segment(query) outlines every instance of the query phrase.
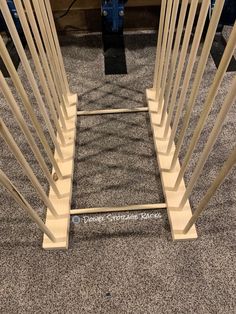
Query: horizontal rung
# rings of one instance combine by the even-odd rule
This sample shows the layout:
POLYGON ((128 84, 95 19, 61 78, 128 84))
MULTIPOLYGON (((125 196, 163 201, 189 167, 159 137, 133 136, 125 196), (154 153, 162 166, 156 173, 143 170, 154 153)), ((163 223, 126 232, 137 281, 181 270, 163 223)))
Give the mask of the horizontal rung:
POLYGON ((77 115, 80 116, 94 115, 107 114, 127 113, 143 112, 147 112, 148 111, 148 107, 139 107, 141 108, 136 108, 130 109, 126 108, 118 109, 107 109, 103 110, 85 111, 77 111, 77 115))
POLYGON ((72 215, 79 214, 90 214, 94 213, 111 212, 127 211, 144 210, 162 209, 166 209, 167 207, 166 203, 161 203, 159 204, 154 204, 136 205, 132 205, 116 207, 105 207, 77 209, 74 209, 70 210, 70 214, 72 215))

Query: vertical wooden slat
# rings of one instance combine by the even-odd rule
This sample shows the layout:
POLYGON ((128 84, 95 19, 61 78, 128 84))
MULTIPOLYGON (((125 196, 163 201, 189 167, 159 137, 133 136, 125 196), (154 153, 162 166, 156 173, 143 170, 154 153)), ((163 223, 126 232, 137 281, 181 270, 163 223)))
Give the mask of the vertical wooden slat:
POLYGON ((165 124, 164 137, 165 138, 167 137, 171 121, 173 115, 176 102, 177 95, 179 90, 180 83, 185 62, 186 60, 186 56, 191 36, 191 33, 193 25, 197 7, 198 3, 198 1, 192 1, 190 7, 190 9, 187 23, 184 36, 182 47, 179 58, 179 63, 177 69, 176 76, 174 81, 174 85, 171 99, 170 104, 167 106, 169 107, 167 120, 165 124))
MULTIPOLYGON (((28 44, 43 91, 45 98, 54 121, 52 126, 45 105, 32 69, 26 55, 8 7, 6 0, 0 2, 0 8, 12 37, 31 86, 38 105, 56 149, 52 161, 53 168, 52 171, 53 176, 49 173, 45 162, 33 136, 30 131, 16 102, 4 79, 0 74, 0 79, 3 83, 3 92, 14 115, 24 134, 26 139, 46 177, 50 184, 49 195, 48 198, 44 190, 24 156, 14 140, 4 122, 0 118, 0 135, 4 140, 13 154, 24 170, 24 172, 31 182, 34 188, 47 208, 46 221, 45 225, 51 233, 44 233, 43 248, 47 249, 58 248, 68 249, 70 213, 72 194, 72 190, 76 132, 77 108, 78 100, 77 95, 70 93, 59 44, 55 30, 50 9, 49 3, 45 5, 44 1, 34 1, 37 5, 37 9, 33 13, 31 0, 15 0, 16 7, 28 44), (56 168, 60 176, 54 176, 56 168), (53 126, 56 126, 57 133, 54 131, 53 126), (39 15, 41 19, 37 19, 39 15)), ((4 45, 4 49, 0 49, 0 52, 12 78, 14 84, 23 101, 23 104, 31 120, 48 156, 51 157, 52 152, 46 139, 42 128, 39 123, 22 83, 11 61, 4 45)))
POLYGON ((71 95, 70 91, 67 77, 63 60, 62 53, 60 47, 60 45, 57 33, 51 6, 50 1, 51 0, 44 0, 45 6, 49 21, 49 25, 50 24, 53 37, 56 48, 57 53, 59 60, 60 66, 65 84, 67 95, 64 96, 67 96, 71 95))
MULTIPOLYGON (((61 78, 60 74, 58 67, 58 58, 56 53, 55 52, 55 46, 54 48, 52 41, 51 43, 49 39, 50 33, 49 35, 49 30, 46 29, 46 25, 42 15, 40 7, 38 3, 38 1, 33 1, 33 7, 39 28, 43 41, 46 53, 51 70, 54 80, 55 85, 57 92, 57 93, 61 99, 61 103, 64 114, 66 118, 67 119, 68 119, 68 115, 67 110, 68 102, 67 98, 64 97, 65 89, 62 78, 61 78)), ((27 3, 30 0, 26 0, 27 3)))
MULTIPOLYGON (((236 99, 236 75, 235 77, 232 86, 228 94, 227 95, 225 100, 217 117, 213 128, 211 132, 207 142, 202 153, 196 166, 186 190, 180 203, 180 209, 182 209, 187 201, 193 189, 201 174, 203 168, 217 139, 218 136, 222 128, 224 120, 225 120, 226 116, 230 109, 236 99)), ((236 42, 236 35, 235 37, 235 44, 236 42)))
POLYGON ((62 93, 64 101, 62 104, 64 108, 64 112, 66 112, 66 106, 68 106, 68 99, 66 95, 66 88, 63 79, 57 53, 56 50, 53 40, 49 23, 48 19, 46 15, 44 4, 40 1, 36 0, 32 0, 36 17, 37 17, 38 23, 46 50, 47 55, 51 65, 52 71, 54 75, 55 81, 57 85, 58 93, 62 93))
POLYGON ((4 77, 3 76, 1 70, 0 72, 1 90, 4 95, 11 110, 20 127, 26 138, 30 147, 36 158, 44 174, 56 195, 60 198, 60 194, 58 189, 50 173, 42 155, 38 147, 35 142, 33 137, 21 112, 18 106, 4 77))
POLYGON ((28 19, 34 38, 44 68, 47 79, 54 101, 63 129, 66 131, 66 129, 65 118, 69 118, 66 112, 64 117, 61 107, 60 103, 62 103, 63 99, 61 93, 57 94, 55 83, 53 79, 49 65, 43 45, 42 41, 36 22, 32 7, 29 1, 27 0, 23 0, 23 1, 28 19))
POLYGON ((157 44, 156 55, 155 65, 154 74, 154 81, 153 86, 154 94, 154 98, 157 99, 159 95, 159 91, 157 89, 157 83, 159 74, 159 70, 160 58, 162 42, 163 32, 163 28, 165 16, 166 6, 166 1, 168 0, 163 0, 162 2, 161 9, 159 25, 158 32, 157 44))
MULTIPOLYGON (((170 22, 171 18, 171 14, 173 2, 173 0, 169 0, 168 2, 167 0, 167 5, 165 19, 164 24, 163 41, 162 39, 161 49, 160 60, 158 77, 157 82, 156 90, 161 92, 162 84, 162 79, 164 67, 165 66, 166 56, 167 43, 169 32, 170 22)), ((158 103, 158 111, 160 111, 162 106, 162 101, 158 103)))
POLYGON ((159 105, 159 110, 163 109, 161 107, 163 101, 166 85, 167 76, 169 69, 171 52, 173 44, 173 41, 176 23, 177 16, 179 4, 179 0, 175 0, 173 3, 173 7, 171 17, 169 30, 168 28, 167 32, 169 33, 168 37, 167 46, 164 58, 165 60, 163 70, 163 75, 161 79, 160 96, 158 101, 159 105))
POLYGON ((211 86, 200 116, 199 120, 195 129, 184 159, 183 163, 175 184, 175 188, 178 187, 184 175, 187 168, 193 152, 195 148, 206 121, 211 109, 216 96, 220 85, 223 79, 228 67, 234 52, 236 45, 236 23, 235 23, 229 39, 219 66, 212 85, 211 86))
POLYGON ((173 51, 170 64, 169 74, 168 81, 167 79, 165 90, 163 91, 164 99, 164 106, 163 106, 160 124, 162 127, 163 125, 166 117, 169 100, 172 86, 177 62, 179 53, 179 49, 184 26, 184 22, 186 17, 186 13, 188 5, 188 0, 182 0, 182 1, 178 22, 176 33, 176 37, 175 38, 173 51))
POLYGON ((62 174, 60 170, 49 145, 45 136, 42 128, 35 114, 29 99, 27 95, 17 72, 15 68, 11 58, 0 34, 0 55, 6 67, 15 86, 15 87, 19 94, 22 100, 24 106, 37 133, 38 137, 42 144, 49 159, 53 166, 55 170, 55 172, 59 178, 62 178, 62 174))
POLYGON ((8 129, 1 118, 0 119, 0 133, 2 137, 17 160, 20 164, 24 170, 25 173, 33 185, 35 189, 40 196, 45 205, 48 207, 51 213, 54 217, 58 217, 57 211, 56 210, 49 199, 38 180, 34 174, 32 170, 21 151, 17 145, 8 129))
POLYGON ((55 134, 49 118, 41 95, 38 87, 33 73, 26 55, 20 39, 14 22, 10 12, 7 4, 6 1, 0 1, 0 8, 14 43, 22 63, 29 81, 31 85, 35 97, 39 105, 40 110, 45 122, 56 149, 61 160, 63 160, 63 157, 61 149, 58 141, 55 134))
MULTIPOLYGON (((193 223, 186 233, 183 233, 184 228, 192 216, 191 206, 188 198, 191 192, 191 185, 188 187, 190 191, 186 191, 185 183, 182 176, 178 185, 175 185, 178 179, 181 169, 178 157, 179 151, 174 164, 173 162, 175 154, 175 146, 174 142, 180 118, 189 88, 191 77, 193 73, 194 64, 196 63, 197 54, 210 2, 209 0, 197 1, 182 1, 181 6, 178 25, 176 31, 173 51, 170 64, 170 69, 168 69, 168 78, 165 83, 165 69, 159 78, 161 81, 158 95, 160 99, 155 99, 153 90, 149 89, 146 92, 153 135, 162 182, 163 190, 167 205, 167 209, 173 240, 193 239, 197 237, 196 229, 193 223), (193 23, 198 16, 198 19, 192 43, 190 46, 193 23), (160 103, 164 104, 161 112, 156 109, 160 103), (186 59, 188 48, 191 48, 188 59, 186 59), (197 11, 198 3, 201 4, 200 11, 197 11), (190 3, 190 10, 187 10, 188 3, 190 3), (170 128, 173 119, 173 129, 170 128), (185 27, 185 16, 187 20, 185 27), (183 36, 183 43, 180 42, 183 36), (180 85, 183 80, 182 86, 180 85)), ((188 102, 187 113, 190 109, 190 115, 198 92, 217 27, 224 3, 223 1, 217 0, 215 6, 197 69, 193 85, 193 91, 190 91, 190 98, 188 102)), ((202 160, 206 160, 219 131, 216 125, 213 134, 206 146, 202 160)), ((221 65, 220 75, 216 76, 214 88, 215 94, 221 81, 221 74, 224 75, 224 68, 227 66, 225 58, 221 65)), ((226 108, 218 118, 218 128, 223 121, 229 107, 226 108)), ((203 106, 209 109, 210 103, 215 96, 212 88, 212 93, 209 97, 209 102, 203 106)), ((167 45, 163 64, 168 64, 168 43, 167 45)), ((202 165, 199 163, 198 167, 194 174, 196 181, 201 169, 202 165)), ((227 62, 231 59, 232 53, 225 53, 224 58, 227 54, 227 62)), ((171 39, 171 26, 168 35, 171 39)), ((203 117, 207 113, 207 109, 202 114, 203 117)), ((185 134, 188 123, 183 132, 185 134)))
POLYGON ((210 200, 213 196, 219 187, 224 181, 227 176, 235 165, 236 163, 236 146, 233 151, 231 153, 227 160, 224 164, 222 168, 206 193, 204 197, 203 197, 193 215, 185 227, 183 231, 184 234, 186 234, 196 222, 200 216, 201 214, 206 208, 210 200))
POLYGON ((224 1, 220 0, 217 0, 215 5, 211 19, 209 25, 202 51, 197 70, 195 75, 194 82, 192 86, 191 93, 188 102, 186 106, 186 112, 183 119, 183 123, 172 160, 170 170, 173 170, 176 165, 178 158, 185 136, 189 123, 191 115, 199 90, 202 79, 210 52, 215 35, 215 34, 219 21, 224 4, 224 1))
POLYGON ((185 102, 188 89, 190 80, 193 70, 196 59, 197 53, 199 46, 207 15, 209 6, 209 0, 203 0, 195 32, 188 62, 185 73, 183 82, 180 96, 177 103, 176 108, 177 108, 173 123, 168 145, 167 150, 167 154, 169 154, 171 150, 175 137, 179 121, 185 102))
POLYGON ((13 184, 7 177, 0 168, 0 184, 5 187, 5 188, 8 192, 14 199, 20 207, 24 209, 28 214, 31 217, 32 221, 36 223, 40 230, 48 236, 52 242, 57 242, 57 240, 53 234, 49 229, 43 222, 38 215, 33 209, 30 205, 13 184))
POLYGON ((49 109, 50 112, 61 142, 63 146, 67 144, 66 143, 64 135, 62 131, 54 105, 53 100, 50 93, 44 73, 38 54, 38 52, 35 46, 34 42, 25 14, 24 9, 22 5, 21 0, 16 0, 14 1, 16 8, 21 24, 22 28, 24 32, 26 40, 34 62, 36 70, 38 74, 39 80, 44 92, 45 96, 49 109))

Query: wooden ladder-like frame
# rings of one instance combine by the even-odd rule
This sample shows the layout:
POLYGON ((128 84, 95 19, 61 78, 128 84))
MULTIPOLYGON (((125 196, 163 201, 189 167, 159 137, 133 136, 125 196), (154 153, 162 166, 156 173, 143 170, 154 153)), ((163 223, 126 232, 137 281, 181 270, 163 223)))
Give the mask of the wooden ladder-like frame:
POLYGON ((211 86, 182 164, 180 165, 179 157, 199 90, 224 3, 220 0, 216 1, 195 74, 194 69, 208 12, 209 0, 196 1, 182 0, 162 0, 153 87, 145 92, 148 106, 139 108, 86 111, 78 111, 78 97, 70 92, 49 0, 14 0, 33 61, 28 60, 8 7, 5 0, 0 2, 0 8, 20 58, 28 80, 31 86, 38 106, 54 146, 54 155, 25 89, 8 53, 2 38, 0 36, 0 55, 7 69, 44 150, 39 149, 24 117, 4 77, 0 71, 1 90, 9 106, 50 186, 49 196, 44 190, 6 125, 0 116, 0 134, 31 182, 39 196, 47 208, 45 223, 3 171, 0 169, 0 184, 4 186, 21 208, 25 209, 31 218, 44 233, 43 242, 43 249, 67 249, 69 244, 70 215, 74 215, 122 211, 167 209, 173 240, 197 239, 195 223, 207 204, 236 162, 236 147, 232 152, 197 208, 192 215, 189 198, 224 123, 225 118, 236 98, 236 77, 233 82, 218 114, 214 125, 187 186, 185 186, 184 175, 212 107, 219 88, 236 47, 236 23, 234 26, 222 59, 211 86), (143 204, 115 207, 71 209, 77 121, 77 116, 84 116, 106 114, 126 114, 149 112, 157 159, 166 203, 154 204, 143 204), (51 174, 45 162, 46 155, 52 166, 51 174), (190 89, 190 80, 194 73, 194 80, 190 89), (197 15, 197 25, 192 25, 197 15), (180 125, 180 119, 183 115, 183 124, 180 125), (188 90, 190 94, 188 101, 186 98, 188 90), (177 137, 177 130, 180 126, 180 133, 177 137), (47 117, 50 112, 51 120, 47 117), (40 84, 42 88, 42 93, 39 88, 40 84), (36 69, 37 80, 34 73, 36 69))

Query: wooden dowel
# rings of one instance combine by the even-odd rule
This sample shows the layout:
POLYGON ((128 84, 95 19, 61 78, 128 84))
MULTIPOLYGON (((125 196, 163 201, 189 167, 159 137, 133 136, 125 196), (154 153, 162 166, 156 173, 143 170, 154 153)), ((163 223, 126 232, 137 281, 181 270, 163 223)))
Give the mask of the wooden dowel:
POLYGON ((65 131, 66 131, 65 117, 67 120, 68 118, 67 112, 62 113, 61 104, 64 102, 61 92, 58 95, 58 93, 55 80, 53 78, 47 57, 45 51, 42 40, 36 21, 32 6, 29 0, 23 0, 23 1, 25 8, 26 13, 28 17, 28 21, 31 27, 32 32, 43 64, 46 76, 47 76, 48 83, 53 97, 56 108, 60 118, 60 120, 65 131))
POLYGON ((49 2, 49 11, 51 12, 52 18, 52 22, 50 19, 48 11, 46 4, 48 5, 47 1, 41 0, 43 1, 37 0, 38 1, 42 16, 44 20, 46 27, 47 30, 50 30, 50 36, 48 36, 53 53, 57 56, 57 62, 58 70, 60 73, 61 78, 63 83, 63 86, 65 93, 63 94, 66 99, 68 94, 70 94, 69 89, 68 81, 67 80, 67 76, 65 72, 64 63, 62 57, 61 50, 57 34, 57 32, 54 21, 54 18, 52 14, 52 10, 49 2), (61 55, 61 60, 60 58, 61 55))
POLYGON ((18 33, 14 22, 8 7, 7 3, 4 1, 0 1, 0 8, 10 33, 23 66, 31 86, 34 93, 34 95, 39 105, 40 110, 46 124, 51 137, 54 144, 57 152, 60 159, 63 160, 63 157, 61 149, 53 129, 51 122, 49 118, 41 95, 38 87, 33 73, 26 55, 18 33))
POLYGON ((164 203, 159 203, 161 204, 153 204, 137 205, 133 205, 114 207, 105 207, 77 209, 74 209, 70 210, 70 214, 72 215, 79 214, 90 214, 94 213, 111 212, 128 211, 145 210, 164 209, 168 208, 166 207, 168 206, 164 203))
POLYGON ((80 116, 96 115, 107 114, 112 114, 127 113, 131 113, 146 112, 148 111, 148 107, 139 107, 141 108, 136 108, 130 109, 126 108, 116 109, 111 109, 87 111, 77 111, 77 115, 80 116))
POLYGON ((57 90, 58 95, 61 95, 63 100, 61 103, 64 114, 66 118, 67 119, 68 119, 68 115, 66 107, 68 104, 68 99, 63 95, 66 93, 58 63, 58 57, 55 51, 55 48, 53 44, 50 40, 50 29, 48 24, 48 20, 46 19, 45 15, 42 14, 40 4, 37 0, 33 0, 34 11, 36 15, 39 27, 44 44, 49 63, 51 67, 51 69, 54 79, 57 90))
POLYGON ((35 65, 36 70, 38 74, 39 80, 45 95, 45 98, 47 102, 54 124, 58 133, 58 135, 63 146, 67 145, 66 144, 65 138, 60 125, 59 122, 58 118, 57 113, 54 106, 53 100, 50 93, 44 73, 35 45, 28 23, 21 1, 22 0, 15 0, 14 2, 21 24, 31 55, 35 65))
POLYGON ((8 129, 1 118, 0 119, 0 133, 2 137, 17 160, 20 164, 24 170, 25 173, 33 185, 35 189, 40 196, 45 205, 46 205, 54 217, 57 218, 58 216, 57 212, 42 187, 25 158, 21 151, 17 145, 8 129))
POLYGON ((38 215, 33 209, 30 205, 13 184, 7 177, 0 168, 0 183, 8 192, 21 208, 23 208, 28 214, 33 222, 36 223, 40 230, 47 235, 49 239, 53 242, 56 242, 56 239, 52 232, 49 229, 43 222, 38 215))
POLYGON ((178 23, 175 40, 174 45, 173 53, 171 59, 169 73, 169 77, 167 81, 167 84, 164 91, 163 90, 164 100, 164 105, 162 111, 161 120, 160 125, 163 126, 166 117, 169 100, 175 72, 177 62, 179 53, 179 49, 181 41, 185 19, 186 17, 186 13, 188 5, 188 0, 182 0, 182 1, 178 23))
POLYGON ((164 56, 163 56, 165 60, 163 70, 163 76, 161 79, 160 95, 158 100, 159 106, 159 111, 163 108, 161 108, 163 101, 166 85, 167 75, 169 70, 169 66, 172 49, 175 29, 177 16, 179 4, 179 0, 175 0, 173 3, 172 13, 171 15, 170 26, 168 30, 167 28, 168 38, 166 51, 164 56))
POLYGON ((36 12, 36 16, 40 16, 41 20, 42 18, 44 31, 46 35, 45 37, 48 39, 50 50, 53 60, 55 66, 55 70, 60 80, 59 82, 61 87, 62 92, 67 104, 68 104, 67 93, 64 78, 63 76, 61 67, 58 56, 54 41, 51 28, 49 23, 48 16, 46 10, 45 5, 43 0, 33 0, 33 2, 36 12))
POLYGON ((186 57, 190 40, 191 36, 191 32, 193 27, 194 19, 195 17, 198 4, 198 1, 192 1, 190 7, 190 9, 186 28, 183 42, 182 47, 179 58, 179 63, 177 69, 173 90, 170 103, 169 105, 168 116, 165 126, 164 134, 164 138, 166 138, 167 137, 170 125, 174 111, 178 92, 182 75, 185 62, 186 62, 186 57))
POLYGON ((196 99, 200 86, 210 52, 214 38, 224 4, 225 1, 217 0, 215 5, 208 29, 201 55, 198 65, 193 85, 192 84, 191 93, 188 102, 186 106, 186 112, 183 119, 183 125, 181 129, 180 134, 176 146, 175 152, 171 163, 170 170, 173 170, 176 165, 179 155, 185 136, 188 127, 192 112, 196 99))
POLYGON ((47 58, 42 41, 36 22, 34 14, 32 8, 31 3, 27 0, 23 0, 24 5, 25 7, 25 11, 27 15, 28 19, 28 22, 30 25, 37 47, 44 69, 52 96, 53 98, 56 109, 60 118, 61 123, 64 130, 66 131, 66 129, 65 118, 62 111, 60 103, 61 102, 63 101, 62 96, 63 95, 58 95, 48 62, 47 58))
MULTIPOLYGON (((156 88, 157 91, 159 91, 159 95, 161 94, 162 82, 163 69, 165 64, 166 49, 167 41, 169 33, 169 27, 171 15, 173 0, 169 0, 168 2, 167 0, 167 5, 165 18, 164 25, 163 38, 161 46, 161 52, 160 57, 159 70, 156 88)), ((162 110, 161 109, 162 104, 162 100, 160 100, 158 104, 158 111, 162 110)))
POLYGON ((57 162, 55 159, 50 147, 48 143, 42 128, 35 114, 32 106, 19 77, 19 76, 15 68, 11 58, 2 38, 0 34, 0 55, 13 82, 13 83, 21 98, 24 106, 29 116, 31 121, 44 148, 47 155, 55 170, 55 172, 59 178, 62 178, 62 174, 57 162))
POLYGON ((234 52, 236 45, 236 23, 235 23, 229 39, 219 66, 212 85, 211 86, 200 116, 199 120, 195 129, 191 140, 185 156, 179 173, 175 185, 175 189, 177 189, 184 175, 190 161, 193 152, 195 148, 200 136, 212 107, 214 101, 218 91, 220 85, 223 79, 228 67, 234 52))
MULTIPOLYGON (((235 77, 231 88, 228 94, 227 95, 223 105, 217 117, 213 128, 211 132, 207 142, 201 155, 192 175, 189 183, 186 190, 180 203, 180 209, 183 208, 187 201, 193 189, 201 174, 203 168, 217 139, 218 136, 222 128, 224 120, 225 120, 226 116, 233 104, 236 99, 236 77, 235 77)), ((235 37, 235 43, 236 41, 236 35, 235 37)))
POLYGON ((53 179, 41 153, 37 145, 36 144, 34 139, 21 112, 18 106, 4 77, 3 76, 1 70, 0 72, 1 90, 4 95, 11 110, 20 127, 26 138, 30 147, 36 158, 44 174, 52 188, 58 198, 60 198, 60 194, 58 189, 53 179))
POLYGON ((212 184, 199 204, 193 215, 185 227, 183 231, 185 235, 197 221, 201 214, 206 208, 210 200, 213 196, 217 190, 224 181, 227 176, 235 165, 236 163, 236 146, 235 148, 231 153, 229 157, 225 163, 212 184))
POLYGON ((159 93, 156 88, 157 88, 157 82, 159 74, 159 68, 161 51, 163 32, 164 22, 166 7, 166 1, 168 0, 163 0, 161 4, 161 10, 159 23, 158 34, 157 43, 156 56, 154 74, 154 79, 153 88, 155 92, 155 99, 158 99, 159 93))
POLYGON ((177 129, 182 111, 183 107, 185 103, 187 92, 192 74, 194 66, 196 59, 197 53, 199 46, 207 15, 209 7, 209 0, 203 0, 195 32, 188 62, 187 67, 185 73, 184 80, 182 86, 181 93, 176 106, 177 109, 176 112, 174 119, 167 149, 167 154, 169 154, 173 145, 177 129))
POLYGON ((69 88, 69 86, 64 64, 62 54, 58 37, 55 24, 54 19, 52 12, 51 3, 50 5, 50 0, 44 0, 46 11, 48 15, 49 22, 51 27, 53 37, 57 52, 62 73, 65 84, 67 95, 67 96, 71 95, 69 88))

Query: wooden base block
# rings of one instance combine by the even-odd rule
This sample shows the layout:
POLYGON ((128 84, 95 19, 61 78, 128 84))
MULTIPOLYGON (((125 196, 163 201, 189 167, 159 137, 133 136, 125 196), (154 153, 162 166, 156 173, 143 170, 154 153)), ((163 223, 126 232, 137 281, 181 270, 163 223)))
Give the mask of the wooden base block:
POLYGON ((147 100, 150 101, 150 100, 155 101, 155 90, 151 88, 152 89, 147 89, 146 92, 147 100))
MULTIPOLYGON (((154 99, 154 90, 147 90, 146 93, 152 129, 153 133, 154 143, 156 151, 158 164, 160 170, 163 190, 165 196, 169 221, 171 227, 171 231, 173 240, 178 240, 193 239, 197 238, 197 234, 196 230, 195 225, 191 228, 187 234, 183 234, 182 231, 191 217, 192 213, 189 201, 188 200, 186 204, 183 209, 180 210, 179 207, 180 202, 186 190, 184 180, 182 180, 178 189, 173 191, 175 181, 179 172, 180 168, 179 160, 176 164, 175 168, 171 171, 169 171, 173 155, 175 151, 175 146, 174 144, 169 155, 166 153, 167 149, 168 141, 171 131, 171 128, 169 128, 167 139, 163 138, 164 132, 164 127, 160 125, 161 115, 157 111, 158 107, 158 103, 154 99)), ((167 120, 167 114, 166 117, 167 120)))
MULTIPOLYGON (((72 105, 67 108, 69 118, 66 122, 66 128, 71 131, 64 132, 65 137, 68 144, 65 147, 61 146, 62 152, 65 160, 61 162, 56 152, 55 157, 58 162, 58 164, 64 178, 58 180, 56 184, 61 195, 59 199, 50 187, 49 196, 52 203, 59 215, 58 219, 53 217, 49 210, 47 210, 46 219, 46 226, 50 229, 57 239, 56 243, 52 242, 44 233, 43 244, 43 249, 67 249, 69 241, 69 233, 70 215, 72 192, 74 165, 75 144, 76 136, 77 108, 77 95, 71 95, 71 103, 72 105)), ((54 168, 52 171, 54 174, 54 168)))
POLYGON ((69 106, 72 106, 76 104, 77 106, 78 102, 78 95, 76 94, 72 94, 68 96, 69 106))

